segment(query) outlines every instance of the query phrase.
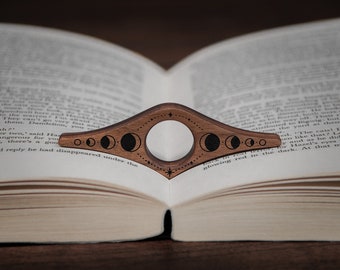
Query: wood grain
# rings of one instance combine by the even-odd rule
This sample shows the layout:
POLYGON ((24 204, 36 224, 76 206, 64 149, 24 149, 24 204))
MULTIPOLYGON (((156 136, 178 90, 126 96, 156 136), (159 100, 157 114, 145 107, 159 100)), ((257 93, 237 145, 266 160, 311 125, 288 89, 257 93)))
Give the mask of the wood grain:
POLYGON ((0 254, 0 269, 7 269, 106 269, 205 269, 273 269, 277 270, 284 269, 339 269, 340 244, 331 242, 207 242, 203 243, 189 242, 175 242, 170 240, 154 241, 149 241, 118 243, 55 245, 42 245, 2 246, 0 254))
POLYGON ((95 130, 86 132, 68 133, 61 134, 59 140, 59 145, 63 147, 68 147, 102 152, 126 158, 146 166, 156 171, 162 175, 170 179, 193 167, 213 159, 224 156, 252 150, 256 150, 280 146, 281 142, 280 138, 277 134, 255 132, 244 130, 227 125, 210 118, 183 105, 172 103, 165 103, 153 107, 130 118, 110 126, 95 130), (194 140, 191 150, 183 157, 177 160, 171 161, 164 161, 154 156, 150 151, 146 142, 149 131, 156 125, 161 122, 170 120, 179 122, 185 125, 192 133, 194 140))

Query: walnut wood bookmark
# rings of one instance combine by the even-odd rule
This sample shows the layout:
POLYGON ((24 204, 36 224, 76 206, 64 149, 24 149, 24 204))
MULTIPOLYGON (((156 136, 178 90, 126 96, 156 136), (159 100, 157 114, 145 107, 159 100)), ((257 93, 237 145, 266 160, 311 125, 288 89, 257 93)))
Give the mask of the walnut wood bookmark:
POLYGON ((255 132, 243 130, 226 125, 201 114, 185 106, 173 103, 164 103, 151 108, 126 120, 107 127, 87 132, 69 133, 62 134, 59 139, 59 145, 63 147, 67 147, 98 151, 118 156, 129 159, 144 165, 158 172, 169 179, 174 177, 187 170, 204 162, 224 156, 251 150, 255 150, 280 146, 281 142, 280 138, 277 134, 255 132), (150 129, 158 123, 167 120, 172 120, 177 121, 185 125, 192 133, 194 141, 191 149, 184 157, 173 161, 164 161, 154 156, 147 147, 146 139, 150 129))

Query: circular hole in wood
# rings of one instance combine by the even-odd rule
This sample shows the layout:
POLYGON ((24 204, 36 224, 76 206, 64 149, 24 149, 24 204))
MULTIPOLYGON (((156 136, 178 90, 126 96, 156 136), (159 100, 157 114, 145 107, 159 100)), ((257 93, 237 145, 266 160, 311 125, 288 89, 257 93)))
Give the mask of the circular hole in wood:
POLYGON ((159 123, 152 127, 147 135, 146 140, 146 145, 151 154, 155 157, 161 160, 166 161, 174 161, 180 159, 184 157, 189 153, 193 146, 194 140, 193 134, 188 127, 180 122, 173 120, 167 120, 159 123))

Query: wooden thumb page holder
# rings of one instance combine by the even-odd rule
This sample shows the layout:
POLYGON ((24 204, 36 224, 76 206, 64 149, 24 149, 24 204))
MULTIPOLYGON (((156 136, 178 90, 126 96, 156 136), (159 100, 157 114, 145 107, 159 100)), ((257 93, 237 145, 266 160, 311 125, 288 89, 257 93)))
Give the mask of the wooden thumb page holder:
POLYGON ((144 165, 156 171, 169 179, 170 179, 191 168, 207 161, 224 156, 247 151, 281 146, 281 142, 280 138, 277 134, 256 132, 248 131, 232 127, 212 119, 185 106, 173 103, 165 103, 153 107, 126 120, 110 126, 92 131, 72 133, 63 133, 59 139, 59 146, 98 151, 126 158, 144 165), (183 158, 172 161, 164 161, 154 156, 149 150, 146 143, 146 139, 150 129, 158 123, 167 120, 172 120, 177 121, 185 125, 192 133, 194 141, 191 149, 183 158))

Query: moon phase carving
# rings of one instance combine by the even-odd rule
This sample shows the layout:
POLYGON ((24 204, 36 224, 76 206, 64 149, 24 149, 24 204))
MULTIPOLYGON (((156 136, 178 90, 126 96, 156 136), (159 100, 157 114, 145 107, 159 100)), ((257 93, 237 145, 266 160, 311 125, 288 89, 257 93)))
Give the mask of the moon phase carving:
MULTIPOLYGON (((128 119, 110 126, 91 131, 72 133, 63 133, 59 138, 59 145, 63 147, 68 147, 102 152, 122 157, 134 161, 150 168, 158 172, 167 178, 171 179, 179 174, 204 162, 224 156, 246 151, 261 149, 280 146, 281 142, 280 137, 276 134, 247 131, 224 124, 182 105, 173 103, 164 103, 151 108, 128 119), (185 125, 191 132, 194 138, 193 146, 189 152, 183 157, 177 160, 169 161, 162 160, 152 155, 147 146, 146 139, 148 133, 152 127, 161 122, 171 120, 177 121, 185 125)), ((178 147, 182 147, 179 143, 178 147)))
POLYGON ((91 147, 95 145, 96 142, 95 141, 93 138, 89 138, 86 140, 86 144, 91 147))
POLYGON ((123 136, 121 139, 121 145, 123 149, 127 151, 132 152, 136 151, 140 146, 141 142, 139 136, 136 134, 132 133, 128 133, 124 135, 123 136))
POLYGON ((207 133, 201 137, 200 144, 201 148, 205 151, 210 152, 214 151, 218 149, 220 145, 220 140, 218 136, 212 133, 207 133))
POLYGON ((228 139, 225 140, 225 144, 228 149, 232 150, 237 149, 240 145, 241 144, 240 140, 237 136, 233 135, 230 136, 226 138, 228 139))
MULTIPOLYGON (((100 141, 100 145, 105 149, 112 149, 115 145, 116 143, 114 137, 113 137, 109 135, 106 135, 102 137, 100 141)), ((88 140, 90 140, 89 138, 88 140)))

